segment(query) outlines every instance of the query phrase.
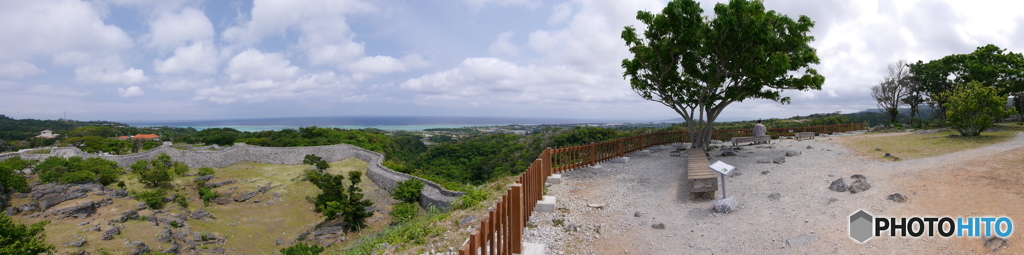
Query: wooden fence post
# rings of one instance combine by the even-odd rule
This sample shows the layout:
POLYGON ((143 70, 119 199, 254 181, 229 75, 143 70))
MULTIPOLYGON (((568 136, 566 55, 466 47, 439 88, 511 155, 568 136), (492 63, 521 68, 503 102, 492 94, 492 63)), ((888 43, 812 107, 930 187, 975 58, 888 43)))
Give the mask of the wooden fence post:
POLYGON ((522 253, 522 244, 525 218, 523 214, 523 208, 522 185, 518 184, 513 184, 511 187, 510 201, 511 215, 511 220, 510 227, 511 245, 512 253, 522 253))

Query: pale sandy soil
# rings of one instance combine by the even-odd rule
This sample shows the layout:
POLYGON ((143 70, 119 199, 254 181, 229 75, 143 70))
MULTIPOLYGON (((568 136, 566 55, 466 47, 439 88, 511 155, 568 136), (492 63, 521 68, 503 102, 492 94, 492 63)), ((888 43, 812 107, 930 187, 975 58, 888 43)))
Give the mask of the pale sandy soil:
POLYGON ((528 241, 547 240, 549 254, 940 254, 978 254, 993 253, 982 245, 982 238, 902 237, 876 237, 861 245, 848 237, 848 216, 861 208, 877 216, 893 217, 932 216, 970 217, 975 216, 1009 216, 1016 224, 1006 246, 993 254, 1024 254, 1024 133, 1007 142, 980 148, 932 157, 892 162, 852 155, 841 143, 842 137, 822 138, 806 141, 785 140, 774 144, 774 149, 744 146, 737 157, 713 157, 710 161, 720 160, 738 167, 733 176, 727 177, 727 191, 740 201, 740 210, 727 214, 714 213, 711 202, 693 202, 686 199, 683 158, 669 156, 670 147, 647 156, 634 156, 629 163, 603 163, 601 168, 587 168, 563 173, 563 183, 551 186, 547 194, 557 196, 560 209, 554 213, 537 213, 530 221, 536 226, 527 229, 528 241), (873 186, 870 190, 855 194, 827 190, 830 182, 843 176, 849 185, 853 174, 863 174, 873 186), (783 164, 756 163, 755 157, 780 157, 787 151, 801 151, 802 155, 787 158, 783 164), (885 198, 892 193, 901 193, 910 199, 905 203, 895 203, 885 198), (564 219, 563 226, 555 227, 552 219, 564 219), (571 223, 580 227, 567 231, 564 225, 571 223), (665 229, 651 228, 656 223, 664 223, 665 229), (602 209, 587 207, 594 204, 605 204, 602 209), (778 199, 769 198, 776 192, 778 199))

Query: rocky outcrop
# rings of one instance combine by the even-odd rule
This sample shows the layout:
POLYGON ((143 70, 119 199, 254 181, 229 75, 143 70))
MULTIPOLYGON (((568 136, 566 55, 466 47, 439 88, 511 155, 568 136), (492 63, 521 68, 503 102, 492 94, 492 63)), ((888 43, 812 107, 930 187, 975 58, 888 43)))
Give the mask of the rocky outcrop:
POLYGON ((51 215, 57 216, 61 218, 68 217, 85 218, 95 213, 97 207, 100 205, 91 201, 86 201, 72 206, 68 206, 60 208, 46 211, 51 215))
POLYGON ((306 154, 314 154, 321 157, 327 161, 338 161, 353 157, 369 163, 366 176, 380 187, 390 192, 396 187, 398 182, 414 178, 419 179, 424 182, 425 186, 421 193, 420 204, 426 207, 434 207, 444 210, 451 209, 451 202, 462 195, 462 193, 443 189, 440 185, 421 178, 402 173, 396 172, 383 166, 383 154, 363 149, 352 145, 344 144, 325 146, 295 147, 270 147, 252 146, 241 143, 215 151, 192 151, 180 150, 168 147, 162 147, 145 152, 125 155, 95 155, 84 152, 77 148, 69 147, 52 148, 50 154, 11 153, 0 155, 0 160, 15 156, 30 160, 41 160, 51 156, 66 157, 78 156, 84 158, 99 157, 116 162, 121 166, 127 168, 133 163, 139 160, 152 160, 162 153, 166 153, 175 161, 180 161, 193 168, 207 167, 224 167, 244 161, 272 164, 300 165, 306 154))

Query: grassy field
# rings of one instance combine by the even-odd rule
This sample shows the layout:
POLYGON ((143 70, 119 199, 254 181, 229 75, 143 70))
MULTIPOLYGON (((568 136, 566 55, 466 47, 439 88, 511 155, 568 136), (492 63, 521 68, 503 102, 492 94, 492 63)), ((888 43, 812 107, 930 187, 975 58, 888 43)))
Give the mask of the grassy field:
POLYGON ((1024 130, 1024 126, 1010 124, 996 126, 1001 131, 985 132, 977 137, 950 136, 959 134, 955 131, 949 131, 932 134, 872 134, 847 137, 838 140, 859 155, 888 159, 883 157, 886 152, 901 159, 922 158, 977 148, 1010 140, 1024 130))
MULTIPOLYGON (((195 176, 177 177, 166 186, 168 194, 177 193, 189 197, 189 206, 184 208, 173 202, 167 203, 165 216, 203 209, 212 213, 216 218, 208 221, 188 220, 187 225, 192 231, 200 233, 215 233, 226 238, 226 242, 216 245, 224 247, 228 254, 272 254, 294 242, 299 235, 323 221, 324 217, 313 210, 312 199, 321 191, 301 177, 309 165, 277 165, 243 162, 228 167, 215 169, 215 177, 211 182, 237 180, 235 184, 227 185, 213 189, 223 195, 232 196, 270 184, 276 187, 245 202, 220 205, 213 203, 206 207, 199 198, 193 180, 195 176), (286 245, 275 245, 276 239, 281 239, 286 245)), ((150 221, 133 220, 123 223, 122 233, 111 240, 101 240, 102 232, 85 231, 97 223, 107 230, 106 223, 126 211, 135 208, 139 202, 131 199, 115 199, 113 204, 99 208, 97 212, 86 219, 67 218, 63 219, 45 218, 29 218, 24 214, 12 217, 18 223, 29 224, 43 220, 53 221, 45 227, 46 242, 56 246, 58 254, 84 250, 94 254, 122 254, 130 249, 123 244, 132 241, 143 241, 154 251, 161 251, 171 244, 157 241, 157 234, 167 226, 156 226, 150 221), (76 240, 84 236, 88 242, 83 247, 65 247, 60 244, 76 240), (84 225, 78 225, 87 221, 91 223, 84 225)), ((367 198, 375 202, 375 206, 386 206, 392 202, 387 192, 380 189, 364 175, 360 186, 367 198)), ((367 163, 354 158, 331 163, 330 173, 337 174, 367 170, 367 163)), ((365 232, 370 233, 387 225, 391 221, 377 212, 372 218, 377 218, 365 232)), ((122 176, 128 190, 144 190, 148 189, 135 178, 130 176, 122 176)), ((62 207, 76 204, 80 202, 101 200, 104 196, 91 195, 85 198, 66 201, 56 207, 62 207)), ((19 205, 29 202, 30 198, 12 199, 12 204, 19 205)), ((139 210, 139 216, 153 215, 152 210, 139 210)), ((360 233, 350 233, 349 240, 356 239, 360 233)), ((345 246, 345 243, 338 243, 334 246, 345 246)), ((113 183, 109 188, 117 188, 113 183)))

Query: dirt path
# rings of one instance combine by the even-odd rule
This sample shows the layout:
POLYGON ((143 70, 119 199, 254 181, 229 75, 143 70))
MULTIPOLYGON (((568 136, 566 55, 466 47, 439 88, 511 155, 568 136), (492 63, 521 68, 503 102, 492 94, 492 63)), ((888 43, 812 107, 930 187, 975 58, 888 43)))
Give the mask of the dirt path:
POLYGON ((627 163, 604 163, 601 168, 587 168, 563 173, 563 184, 550 186, 548 194, 558 196, 559 211, 555 213, 538 213, 530 220, 534 227, 527 229, 527 241, 548 243, 548 251, 557 254, 796 254, 847 253, 872 254, 908 251, 941 254, 972 254, 990 252, 983 247, 981 238, 942 238, 876 237, 861 245, 848 237, 848 216, 860 209, 885 217, 936 216, 966 217, 977 216, 1007 216, 1017 221, 1007 246, 997 250, 997 254, 1024 254, 1024 147, 1024 134, 1004 143, 940 156, 895 162, 857 157, 839 143, 843 137, 823 138, 807 141, 785 140, 768 149, 745 145, 736 157, 712 157, 738 167, 727 180, 728 193, 740 200, 740 210, 729 214, 714 213, 710 202, 691 202, 686 199, 682 167, 684 159, 668 155, 671 148, 655 149, 651 156, 635 156, 627 163), (827 189, 830 182, 843 176, 848 184, 853 174, 863 174, 873 186, 870 190, 857 194, 834 192, 827 189), (756 164, 758 157, 780 157, 787 151, 801 151, 802 155, 787 158, 783 164, 756 164), (909 202, 899 204, 885 199, 894 192, 908 196, 909 202), (603 205, 600 210, 588 206, 603 205), (652 227, 663 223, 664 229, 652 227))

